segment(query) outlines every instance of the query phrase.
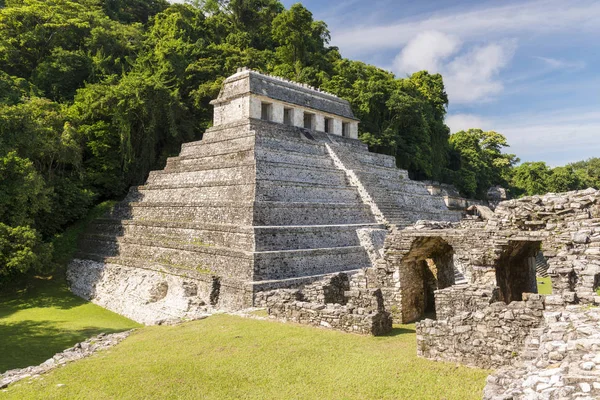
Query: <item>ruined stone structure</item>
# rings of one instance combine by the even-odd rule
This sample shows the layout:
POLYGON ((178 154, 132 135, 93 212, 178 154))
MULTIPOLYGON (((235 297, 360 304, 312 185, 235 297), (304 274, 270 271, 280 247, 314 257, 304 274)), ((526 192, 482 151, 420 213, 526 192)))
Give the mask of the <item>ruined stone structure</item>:
POLYGON ((107 216, 96 221, 81 243, 79 254, 69 267, 68 276, 74 293, 140 322, 156 323, 164 319, 199 316, 209 308, 238 309, 252 306, 258 293, 279 288, 299 287, 321 279, 331 273, 361 271, 381 257, 380 250, 388 225, 408 226, 420 219, 459 221, 462 211, 449 209, 441 195, 431 195, 424 183, 409 180, 407 171, 396 169, 394 157, 369 152, 364 144, 357 140, 358 124, 347 101, 309 87, 244 69, 225 80, 215 105, 214 126, 205 132, 203 140, 183 145, 179 156, 168 159, 165 170, 151 172, 145 185, 131 188, 128 196, 107 216))
POLYGON ((346 101, 306 86, 243 69, 226 79, 215 105, 214 126, 207 130, 202 141, 184 144, 179 156, 168 159, 165 170, 152 172, 144 186, 131 188, 128 196, 108 215, 96 221, 83 239, 78 257, 69 265, 68 276, 73 292, 135 320, 151 324, 166 319, 196 317, 214 309, 236 310, 253 306, 264 307, 275 318, 362 334, 380 334, 390 331, 393 322, 416 322, 419 356, 500 370, 487 381, 486 399, 536 398, 555 399, 599 397, 600 315, 586 307, 600 305, 600 191, 589 190, 508 200, 503 188, 490 189, 490 204, 462 199, 451 186, 409 180, 407 172, 396 168, 394 157, 372 153, 357 139, 358 123, 346 101), (536 294, 536 274, 551 276, 553 295, 536 294))

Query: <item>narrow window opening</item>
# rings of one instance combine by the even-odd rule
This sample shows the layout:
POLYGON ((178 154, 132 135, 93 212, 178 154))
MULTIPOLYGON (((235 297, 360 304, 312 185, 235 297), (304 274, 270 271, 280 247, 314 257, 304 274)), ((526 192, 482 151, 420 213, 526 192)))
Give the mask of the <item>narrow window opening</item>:
POLYGON ((268 121, 272 121, 272 104, 263 102, 261 104, 261 119, 268 121))
POLYGON ((327 133, 333 133, 333 119, 329 118, 325 118, 324 121, 324 131, 327 133))
POLYGON ((293 113, 293 109, 291 108, 284 108, 284 124, 289 125, 293 125, 293 119, 292 117, 293 113))
POLYGON ((311 113, 306 113, 305 111, 304 116, 304 128, 312 130, 314 130, 314 122, 316 117, 315 114, 311 113))
POLYGON ((345 137, 349 137, 349 124, 347 122, 343 122, 342 125, 342 136, 345 137))

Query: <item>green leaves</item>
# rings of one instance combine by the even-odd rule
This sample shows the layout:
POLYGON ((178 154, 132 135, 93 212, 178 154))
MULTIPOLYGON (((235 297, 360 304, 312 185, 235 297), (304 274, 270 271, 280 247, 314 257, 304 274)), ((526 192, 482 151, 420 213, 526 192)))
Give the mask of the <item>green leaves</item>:
POLYGON ((22 226, 12 227, 0 222, 0 283, 4 283, 8 279, 32 270, 40 272, 49 266, 52 246, 49 244, 44 244, 35 230, 27 226, 22 226))
POLYGON ((450 136, 449 142, 456 161, 452 168, 455 172, 453 174, 456 180, 455 185, 465 196, 484 199, 489 188, 495 185, 507 185, 511 173, 511 169, 518 161, 515 155, 501 152, 508 144, 504 136, 494 131, 484 131, 480 129, 471 129, 458 132, 450 136))
POLYGON ((34 167, 32 161, 18 157, 16 152, 12 151, 0 159, 0 222, 14 226, 32 224, 35 216, 38 212, 48 208, 48 191, 45 186, 44 180, 34 167))

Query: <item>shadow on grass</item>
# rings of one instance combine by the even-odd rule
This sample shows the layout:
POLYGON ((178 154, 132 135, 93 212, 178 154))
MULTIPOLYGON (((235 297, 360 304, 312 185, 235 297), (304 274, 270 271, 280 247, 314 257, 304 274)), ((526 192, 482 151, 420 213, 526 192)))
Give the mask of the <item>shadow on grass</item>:
POLYGON ((111 333, 122 331, 122 329, 110 329, 98 327, 86 327, 72 331, 56 328, 56 321, 20 321, 0 324, 0 336, 2 340, 0 344, 0 374, 11 369, 27 367, 40 364, 59 352, 63 351, 77 343, 102 332, 111 333))
POLYGON ((44 308, 49 307, 62 309, 64 310, 73 308, 88 303, 83 299, 78 297, 71 293, 67 286, 66 282, 60 280, 52 281, 38 281, 26 291, 10 296, 0 297, 0 319, 7 317, 18 311, 31 308, 44 308))
POLYGON ((415 329, 408 328, 402 327, 394 326, 391 332, 388 333, 380 336, 385 337, 391 337, 398 336, 404 334, 413 334, 415 333, 415 329))

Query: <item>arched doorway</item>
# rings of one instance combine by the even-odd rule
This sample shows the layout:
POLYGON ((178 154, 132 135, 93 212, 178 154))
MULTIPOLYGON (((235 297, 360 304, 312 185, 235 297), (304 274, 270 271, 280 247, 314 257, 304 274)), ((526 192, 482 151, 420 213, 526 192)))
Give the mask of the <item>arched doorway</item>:
POLYGON ((399 270, 399 279, 401 302, 401 317, 403 323, 411 322, 421 318, 426 315, 434 317, 435 313, 435 302, 434 291, 451 286, 455 283, 455 272, 453 260, 454 250, 446 241, 439 237, 420 237, 415 239, 409 252, 403 257, 399 270))

